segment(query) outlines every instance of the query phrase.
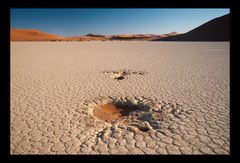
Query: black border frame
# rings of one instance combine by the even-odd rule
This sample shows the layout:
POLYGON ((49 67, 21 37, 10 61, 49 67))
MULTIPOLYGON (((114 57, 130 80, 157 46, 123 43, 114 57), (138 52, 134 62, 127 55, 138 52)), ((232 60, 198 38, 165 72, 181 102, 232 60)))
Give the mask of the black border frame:
POLYGON ((126 0, 118 1, 85 1, 79 1, 69 0, 65 1, 55 0, 14 0, 3 0, 0 10, 0 47, 1 51, 4 51, 0 56, 3 57, 1 65, 2 75, 4 76, 1 81, 4 89, 3 88, 1 99, 1 118, 2 122, 0 124, 4 134, 3 143, 1 146, 1 159, 6 159, 6 161, 11 161, 15 160, 22 161, 33 160, 37 159, 43 161, 51 160, 66 161, 70 159, 75 160, 87 161, 88 160, 100 159, 104 161, 109 158, 114 158, 120 161, 126 160, 131 161, 137 161, 141 160, 144 161, 149 158, 153 160, 178 161, 182 160, 187 161, 197 160, 202 161, 225 161, 229 162, 237 160, 240 160, 238 155, 240 150, 238 150, 239 142, 239 136, 237 132, 237 116, 238 108, 233 104, 237 99, 234 95, 237 95, 238 91, 235 87, 239 84, 238 80, 233 78, 234 68, 237 64, 236 56, 236 50, 238 42, 238 37, 237 33, 240 28, 235 21, 240 20, 239 17, 238 7, 240 7, 236 0, 171 0, 159 1, 155 0, 149 1, 126 0), (10 81, 10 8, 230 8, 231 21, 230 62, 230 140, 230 155, 178 155, 180 156, 172 155, 167 155, 161 156, 154 155, 147 156, 139 155, 135 157, 126 155, 121 160, 121 156, 109 156, 101 155, 97 156, 87 155, 71 155, 71 157, 68 155, 27 155, 10 155, 10 81))

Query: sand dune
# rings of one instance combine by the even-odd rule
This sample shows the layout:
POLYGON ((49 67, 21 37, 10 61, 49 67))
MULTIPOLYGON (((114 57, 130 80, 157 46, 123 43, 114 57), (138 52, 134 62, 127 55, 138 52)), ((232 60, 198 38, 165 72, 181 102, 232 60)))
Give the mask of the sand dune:
POLYGON ((186 33, 177 35, 178 36, 172 36, 155 40, 158 41, 230 41, 230 14, 229 14, 216 18, 186 33))
POLYGON ((104 41, 109 40, 110 37, 102 35, 93 35, 89 34, 91 35, 81 36, 76 36, 70 37, 66 37, 66 41, 104 41))
POLYGON ((164 34, 160 35, 161 38, 165 38, 166 37, 180 35, 176 32, 170 32, 172 33, 164 34))
POLYGON ((27 29, 11 29, 10 36, 11 41, 45 41, 56 40, 61 41, 59 40, 64 40, 65 38, 61 36, 50 34, 48 34, 48 33, 37 30, 27 29))
POLYGON ((144 40, 146 41, 153 40, 161 38, 168 37, 173 35, 177 35, 176 31, 168 34, 159 35, 153 34, 129 34, 109 35, 93 34, 89 34, 82 36, 78 36, 64 37, 56 35, 46 33, 38 30, 26 29, 11 29, 11 41, 98 41, 117 40, 131 40, 129 41, 136 40, 144 40))
POLYGON ((178 33, 176 32, 171 32, 171 33, 159 35, 153 34, 136 34, 128 35, 130 34, 114 35, 112 36, 111 40, 143 40, 147 41, 154 40, 167 37, 172 36, 178 35, 178 33))
POLYGON ((89 42, 11 42, 11 73, 10 142, 10 154, 229 154, 230 148, 229 85, 229 42, 149 42, 137 41, 133 42, 125 41, 114 41, 108 42, 97 41, 89 42), (128 114, 115 110, 123 104, 137 106, 136 111, 128 114), (118 70, 127 70, 123 79, 117 80, 111 78, 112 73, 118 72, 118 70), (126 116, 115 123, 115 119, 123 115, 126 116), (99 110, 93 110, 100 104, 99 110), (114 106, 106 104, 112 102, 114 106), (113 122, 108 123, 103 119, 113 122))
POLYGON ((230 41, 230 13, 221 17, 212 20, 186 33, 182 34, 178 34, 177 32, 173 32, 166 34, 157 35, 153 34, 126 34, 108 35, 94 34, 90 34, 83 36, 79 36, 65 37, 49 34, 38 30, 18 29, 11 29, 11 41, 96 41, 119 40, 127 40, 132 41, 136 40, 153 41, 230 41))

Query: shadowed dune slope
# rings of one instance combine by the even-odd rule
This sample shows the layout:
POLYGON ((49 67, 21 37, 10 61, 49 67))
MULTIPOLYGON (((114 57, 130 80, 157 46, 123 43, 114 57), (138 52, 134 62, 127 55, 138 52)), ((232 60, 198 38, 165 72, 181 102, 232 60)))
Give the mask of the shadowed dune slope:
POLYGON ((155 40, 156 41, 230 41, 230 14, 228 14, 214 19, 186 33, 168 37, 155 40))

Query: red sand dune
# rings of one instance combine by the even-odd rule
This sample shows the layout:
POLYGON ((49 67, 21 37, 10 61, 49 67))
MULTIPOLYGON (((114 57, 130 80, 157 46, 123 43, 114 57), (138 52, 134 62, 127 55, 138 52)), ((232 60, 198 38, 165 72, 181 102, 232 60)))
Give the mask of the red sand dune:
POLYGON ((37 30, 29 29, 11 29, 11 35, 10 33, 11 39, 11 41, 57 41, 63 40, 66 38, 64 37, 52 34, 48 34, 48 33, 37 30))
POLYGON ((118 40, 125 40, 130 41, 134 40, 155 41, 230 41, 230 13, 221 17, 213 19, 206 23, 186 33, 182 34, 178 34, 177 32, 173 32, 166 34, 159 35, 151 34, 126 34, 110 35, 110 36, 98 34, 89 34, 84 36, 80 36, 64 37, 56 35, 46 33, 38 30, 22 29, 11 29, 11 41, 95 41, 118 40))
POLYGON ((178 35, 176 34, 178 33, 174 32, 167 34, 160 35, 152 34, 127 34, 109 35, 93 34, 89 34, 82 36, 78 36, 64 37, 52 34, 48 34, 48 33, 37 30, 29 29, 11 29, 11 41, 98 41, 117 40, 126 40, 130 41, 135 40, 143 40, 147 41, 154 40, 170 36, 178 35))

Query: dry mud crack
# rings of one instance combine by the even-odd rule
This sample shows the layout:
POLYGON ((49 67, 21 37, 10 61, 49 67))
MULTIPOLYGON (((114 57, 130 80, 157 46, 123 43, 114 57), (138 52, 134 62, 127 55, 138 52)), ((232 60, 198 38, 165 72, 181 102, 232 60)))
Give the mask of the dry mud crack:
MULTIPOLYGON (((42 138, 35 140, 32 138, 41 137, 41 132, 32 130, 28 133, 33 142, 28 150, 28 153, 66 153, 89 154, 181 154, 204 153, 208 154, 223 153, 227 153, 225 149, 215 149, 220 145, 224 146, 225 142, 222 140, 209 138, 200 130, 193 130, 190 128, 181 127, 187 125, 191 116, 191 109, 185 110, 183 104, 171 103, 163 101, 159 102, 148 98, 140 97, 106 97, 104 98, 97 98, 89 101, 85 101, 85 115, 82 119, 86 125, 84 129, 79 132, 76 129, 69 132, 60 132, 59 140, 51 139, 52 138, 57 137, 59 131, 57 129, 52 136, 50 131, 45 141, 42 136, 42 138), (98 115, 95 111, 99 109, 105 109, 105 107, 109 107, 107 111, 114 113, 115 109, 120 108, 119 115, 120 116, 107 119, 98 115)), ((19 148, 21 144, 17 144, 20 145, 13 150, 15 153, 22 152, 25 148, 19 148)))
POLYGON ((148 99, 144 99, 140 100, 136 97, 132 98, 117 98, 112 100, 112 98, 106 99, 99 101, 94 100, 95 102, 90 103, 89 110, 89 114, 98 119, 112 124, 115 126, 127 126, 128 130, 138 131, 136 130, 142 131, 146 131, 150 130, 159 129, 160 123, 161 121, 168 120, 169 117, 178 116, 176 115, 183 111, 178 104, 176 105, 169 103, 164 102, 158 103, 152 100, 148 99))
POLYGON ((230 154, 230 124, 229 47, 229 42, 178 42, 87 42, 83 43, 45 42, 11 42, 11 60, 10 139, 10 153, 18 155, 25 154, 230 154), (109 119, 96 117, 93 113, 96 106, 105 107, 112 103, 109 115, 114 107, 118 108, 109 119), (111 79, 111 75, 118 73, 121 69, 125 75, 122 80, 111 79), (130 104, 127 109, 135 111, 124 112, 122 104, 130 104), (143 69, 147 74, 140 74, 143 69), (102 70, 110 70, 103 73, 102 70))
MULTIPOLYGON (((143 97, 108 97, 94 99, 84 102, 83 112, 79 109, 75 109, 84 115, 80 118, 75 114, 70 120, 70 126, 64 130, 65 125, 59 126, 52 121, 52 127, 44 133, 38 130, 32 130, 26 131, 25 137, 19 139, 17 146, 13 146, 13 153, 18 154, 16 153, 49 154, 124 154, 227 154, 229 149, 226 146, 229 139, 222 139, 215 133, 213 128, 205 128, 204 125, 195 129, 193 127, 194 123, 191 123, 193 116, 193 110, 187 107, 182 104, 150 99, 143 97), (77 121, 86 125, 81 125, 75 126, 77 121), (31 144, 27 149, 26 142, 31 144), (66 130, 71 126, 72 130, 66 130), (212 135, 207 136, 208 132, 212 135)), ((200 121, 204 122, 206 120, 197 118, 195 122, 200 121)), ((218 126, 214 127, 218 132, 218 126)), ((17 137, 11 140, 16 141, 17 137)))

